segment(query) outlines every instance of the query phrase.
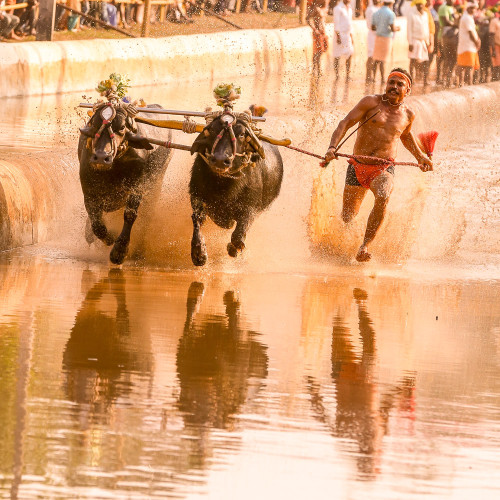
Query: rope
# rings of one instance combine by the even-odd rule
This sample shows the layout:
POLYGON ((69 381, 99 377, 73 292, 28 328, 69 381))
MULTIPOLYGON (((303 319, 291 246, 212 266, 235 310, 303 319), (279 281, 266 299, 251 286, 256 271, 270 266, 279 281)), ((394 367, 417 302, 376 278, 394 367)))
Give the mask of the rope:
POLYGON ((189 116, 185 116, 184 118, 185 118, 184 122, 182 122, 182 131, 189 134, 194 133, 196 132, 196 128, 197 124, 194 120, 190 120, 189 116))
MULTIPOLYGON (((383 164, 394 165, 416 166, 417 168, 420 164, 413 162, 397 162, 377 157, 362 155, 353 155, 340 153, 336 153, 336 156, 356 159, 354 160, 376 161, 383 164)), ((325 158, 319 155, 299 148, 288 145, 287 148, 291 149, 310 156, 323 160, 325 168, 327 164, 324 162, 325 158)))

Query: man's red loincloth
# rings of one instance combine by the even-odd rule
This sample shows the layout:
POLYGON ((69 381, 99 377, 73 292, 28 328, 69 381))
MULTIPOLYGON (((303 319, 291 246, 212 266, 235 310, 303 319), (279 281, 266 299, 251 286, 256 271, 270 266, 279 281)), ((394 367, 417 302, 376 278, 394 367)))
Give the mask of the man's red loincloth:
MULTIPOLYGON (((393 164, 391 163, 373 164, 366 164, 359 162, 353 158, 349 158, 347 163, 352 164, 355 170, 356 177, 361 185, 367 189, 369 189, 372 181, 393 164)), ((389 160, 392 162, 395 160, 391 158, 389 160)))

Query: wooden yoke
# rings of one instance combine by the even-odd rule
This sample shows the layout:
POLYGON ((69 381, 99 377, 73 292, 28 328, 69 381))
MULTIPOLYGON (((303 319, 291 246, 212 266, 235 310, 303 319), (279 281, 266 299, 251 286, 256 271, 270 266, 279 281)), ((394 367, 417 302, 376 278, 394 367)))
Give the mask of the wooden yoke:
MULTIPOLYGON (((185 122, 174 120, 160 120, 148 119, 140 117, 135 117, 136 122, 142 123, 150 125, 157 127, 173 129, 178 130, 183 130, 183 123, 185 122)), ((292 142, 289 138, 280 139, 276 139, 262 134, 256 133, 257 137, 261 140, 277 146, 289 146, 292 142)), ((196 132, 201 133, 205 127, 201 124, 196 124, 196 132)))

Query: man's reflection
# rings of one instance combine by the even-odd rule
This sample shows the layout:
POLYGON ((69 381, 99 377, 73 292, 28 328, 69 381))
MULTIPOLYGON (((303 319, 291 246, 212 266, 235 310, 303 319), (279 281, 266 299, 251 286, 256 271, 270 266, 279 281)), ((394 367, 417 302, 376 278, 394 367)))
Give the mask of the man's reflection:
MULTIPOLYGON (((122 378, 134 371, 150 372, 152 365, 151 354, 139 353, 133 343, 126 300, 126 281, 121 269, 111 269, 108 276, 95 283, 86 294, 78 313, 63 355, 63 367, 66 372, 66 390, 68 399, 84 405, 91 405, 88 409, 92 417, 105 417, 113 401, 119 396, 129 392, 131 384, 122 382, 122 378)), ((82 282, 88 281, 88 271, 83 271, 82 282)))
POLYGON ((240 302, 233 291, 226 291, 223 298, 226 309, 226 315, 209 315, 204 317, 202 321, 196 321, 195 315, 203 297, 204 287, 203 283, 193 282, 189 289, 187 301, 187 313, 184 331, 179 343, 177 353, 177 368, 180 384, 180 392, 178 403, 186 425, 198 429, 215 428, 230 429, 233 425, 233 417, 237 415, 243 405, 252 398, 262 385, 263 380, 267 377, 268 358, 265 346, 255 340, 256 332, 243 329, 240 325, 240 302))
POLYGON ((340 317, 334 317, 332 343, 332 378, 336 388, 336 413, 334 422, 330 421, 318 387, 313 380, 309 378, 309 389, 312 396, 312 404, 323 422, 330 426, 335 436, 348 439, 357 443, 358 450, 355 454, 358 470, 362 478, 367 479, 374 477, 379 471, 383 437, 387 432, 389 413, 398 398, 400 408, 410 407, 413 393, 414 377, 405 377, 398 385, 388 386, 384 391, 376 376, 377 355, 376 346, 376 334, 367 309, 367 292, 356 287, 353 292, 353 298, 357 306, 359 332, 362 345, 361 354, 357 353, 351 338, 351 332, 340 317))

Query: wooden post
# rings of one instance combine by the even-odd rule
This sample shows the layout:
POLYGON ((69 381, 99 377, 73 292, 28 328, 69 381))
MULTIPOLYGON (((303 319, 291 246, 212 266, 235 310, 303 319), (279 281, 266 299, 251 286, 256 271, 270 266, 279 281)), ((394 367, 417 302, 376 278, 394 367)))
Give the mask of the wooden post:
POLYGON ((263 0, 263 4, 262 8, 264 13, 266 13, 268 10, 268 0, 263 0))
POLYGON ((141 33, 141 37, 148 37, 149 35, 150 20, 151 4, 151 0, 144 0, 144 14, 142 28, 141 33))
POLYGON ((299 23, 302 24, 306 24, 307 4, 307 0, 300 0, 299 19, 299 23))
POLYGON ((236 0, 235 13, 240 13, 241 9, 241 2, 242 4, 241 0, 236 0))
POLYGON ((36 27, 36 41, 52 41, 53 37, 55 14, 56 0, 40 0, 39 5, 39 12, 38 19, 36 27))

